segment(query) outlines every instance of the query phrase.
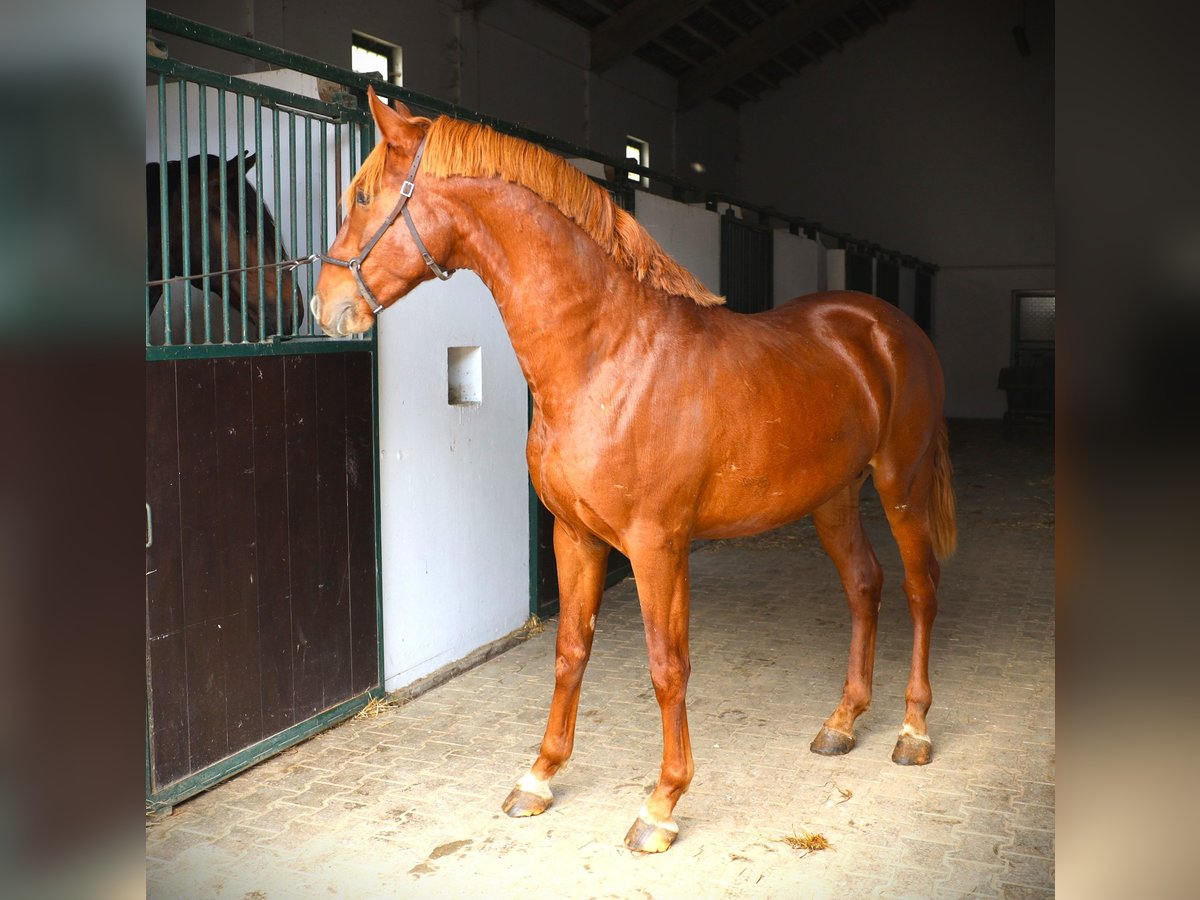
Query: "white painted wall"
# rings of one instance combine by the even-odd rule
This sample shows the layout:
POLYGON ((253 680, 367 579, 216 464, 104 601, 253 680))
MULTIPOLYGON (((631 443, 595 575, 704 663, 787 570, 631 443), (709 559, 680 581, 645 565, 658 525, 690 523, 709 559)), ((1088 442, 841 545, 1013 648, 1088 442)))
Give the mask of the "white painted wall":
POLYGON ((774 270, 773 275, 773 306, 777 306, 791 299, 824 289, 821 283, 823 248, 817 241, 809 239, 802 235, 793 235, 789 231, 777 229, 773 235, 774 270))
POLYGON ((425 283, 379 316, 379 366, 381 526, 385 684, 388 691, 400 688, 521 626, 529 611, 529 527, 526 459, 527 388, 491 293, 473 273, 460 270, 449 281, 425 283), (447 349, 452 346, 481 347, 482 403, 454 407, 447 401, 447 349))
POLYGON ((719 214, 699 206, 687 205, 638 190, 635 201, 635 217, 672 257, 691 272, 713 293, 720 293, 720 225, 719 214))
POLYGON ((826 290, 846 290, 846 251, 842 249, 828 249, 825 254, 826 290))

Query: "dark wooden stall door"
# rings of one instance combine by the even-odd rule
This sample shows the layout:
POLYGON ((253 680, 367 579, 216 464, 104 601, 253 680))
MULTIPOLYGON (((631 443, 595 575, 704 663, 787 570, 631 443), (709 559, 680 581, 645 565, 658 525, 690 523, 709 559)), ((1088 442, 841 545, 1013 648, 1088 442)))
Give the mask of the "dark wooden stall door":
POLYGON ((369 352, 351 352, 147 362, 147 493, 152 541, 146 552, 147 652, 151 786, 155 792, 378 685, 372 364, 369 352))

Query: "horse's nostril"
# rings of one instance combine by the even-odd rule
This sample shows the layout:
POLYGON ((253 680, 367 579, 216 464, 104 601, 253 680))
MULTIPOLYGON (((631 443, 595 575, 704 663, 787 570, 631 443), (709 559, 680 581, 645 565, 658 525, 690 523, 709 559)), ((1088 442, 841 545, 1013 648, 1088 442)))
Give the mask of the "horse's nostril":
POLYGON ((311 298, 310 303, 310 308, 314 319, 319 325, 320 321, 320 297, 315 293, 311 298))
POLYGON ((352 308, 348 306, 343 311, 337 318, 334 329, 337 335, 342 336, 346 336, 350 334, 347 328, 348 319, 352 316, 353 312, 352 308))

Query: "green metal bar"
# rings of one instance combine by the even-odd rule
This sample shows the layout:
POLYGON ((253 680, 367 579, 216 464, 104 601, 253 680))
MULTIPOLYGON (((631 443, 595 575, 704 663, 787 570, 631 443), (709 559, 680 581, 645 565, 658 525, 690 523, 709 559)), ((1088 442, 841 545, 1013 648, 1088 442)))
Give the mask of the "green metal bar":
MULTIPOLYGON (((296 112, 289 112, 289 170, 291 182, 290 197, 290 241, 289 245, 293 253, 298 253, 297 208, 297 202, 296 197, 298 185, 296 174, 296 112)), ((298 333, 298 326, 299 320, 297 291, 300 278, 295 271, 291 282, 292 288, 290 294, 292 334, 298 333)))
MULTIPOLYGON (((151 286, 147 283, 145 290, 144 310, 145 314, 145 339, 147 348, 151 345, 150 322, 151 317, 150 300, 151 286)), ((147 251, 145 263, 146 281, 150 282, 149 258, 151 251, 149 234, 147 236, 147 251)))
MULTIPOLYGON (((314 217, 313 208, 316 197, 312 189, 313 185, 312 132, 315 125, 314 121, 306 117, 304 118, 305 181, 306 189, 305 206, 306 213, 305 218, 306 251, 309 255, 315 251, 314 242, 314 217)), ((307 267, 307 276, 308 298, 313 297, 315 282, 314 265, 307 267)), ((308 319, 308 334, 312 335, 316 333, 312 315, 308 319)))
POLYGON ((191 287, 189 277, 191 273, 190 238, 191 196, 189 186, 189 149, 187 113, 187 82, 178 82, 179 114, 180 165, 181 173, 181 256, 183 280, 182 284, 184 327, 185 342, 191 344, 192 338, 190 293, 191 287))
MULTIPOLYGON (((167 216, 169 206, 167 194, 167 79, 160 76, 158 80, 158 233, 158 250, 162 258, 162 278, 170 278, 170 221, 167 216)), ((168 319, 167 314, 170 310, 170 281, 162 286, 161 302, 164 322, 168 319)), ((146 316, 146 343, 150 344, 150 317, 148 312, 146 316)), ((170 343, 170 329, 168 328, 163 339, 164 343, 170 343)))
POLYGON ((209 299, 211 288, 211 254, 209 220, 209 171, 207 121, 207 88, 198 85, 198 119, 200 150, 201 225, 202 257, 204 276, 202 280, 202 289, 204 296, 203 315, 204 343, 208 344, 212 343, 211 315, 209 299))
POLYGON ((175 60, 146 56, 146 71, 164 75, 173 80, 184 80, 211 87, 260 97, 267 106, 295 109, 330 119, 340 119, 356 112, 347 107, 240 78, 210 71, 175 60))
POLYGON ((266 270, 261 267, 265 260, 265 246, 264 195, 267 179, 264 175, 265 163, 262 152, 262 106, 260 101, 255 97, 254 108, 254 122, 255 150, 258 156, 257 162, 256 223, 257 275, 258 296, 259 300, 258 321, 259 341, 266 341, 267 319, 266 270))
POLYGON ((273 338, 265 342, 195 345, 153 346, 146 348, 146 360, 151 361, 193 359, 233 358, 255 356, 284 356, 301 354, 359 352, 374 350, 377 346, 375 338, 368 334, 359 339, 326 337, 322 335, 297 337, 280 340, 273 338))
MULTIPOLYGON (((272 130, 273 162, 272 170, 274 178, 274 209, 277 217, 274 242, 274 249, 276 262, 283 259, 281 238, 282 222, 281 190, 279 110, 271 109, 272 130)), ((284 305, 287 301, 283 294, 283 271, 277 264, 275 268, 276 290, 276 317, 275 334, 283 334, 283 313, 284 305)))
POLYGON ((248 276, 245 270, 247 263, 246 253, 245 188, 245 112, 244 95, 238 93, 235 97, 237 148, 237 163, 238 231, 239 265, 244 270, 239 273, 240 296, 241 342, 248 341, 248 276))
MULTIPOLYGON (((320 135, 322 139, 318 142, 318 151, 320 155, 319 174, 320 186, 319 199, 318 222, 320 241, 320 248, 323 252, 329 246, 328 235, 328 159, 329 151, 327 139, 328 124, 321 126, 320 135)), ((317 327, 315 323, 310 323, 313 327, 315 335, 317 327)))
MULTIPOLYGON (((167 168, 168 166, 167 151, 166 110, 165 77, 159 76, 157 88, 159 139, 160 217, 162 268, 162 278, 169 279, 172 274, 170 270, 170 224, 167 168)), ((172 283, 168 281, 162 285, 163 291, 161 298, 164 312, 164 344, 171 345, 171 307, 172 283)))
MULTIPOLYGON (((229 261, 228 234, 228 196, 226 172, 227 148, 227 125, 228 111, 227 92, 219 87, 218 94, 220 113, 218 124, 220 150, 218 164, 220 168, 219 177, 219 195, 221 238, 221 267, 223 272, 227 272, 231 267, 229 261)), ((230 339, 229 301, 230 291, 230 275, 222 274, 222 299, 223 343, 228 344, 230 339)))
MULTIPOLYGON (((342 166, 342 128, 339 122, 332 125, 334 132, 334 173, 332 182, 333 194, 331 200, 334 212, 334 231, 335 235, 340 229, 342 221, 342 212, 339 199, 342 182, 341 172, 342 166)), ((324 246, 328 247, 328 242, 323 242, 324 246)))
POLYGON ((374 477, 375 550, 377 646, 377 679, 380 686, 385 688, 385 658, 384 651, 382 553, 381 516, 380 468, 379 405, 379 374, 376 332, 374 327, 366 344, 374 349, 371 354, 372 402, 373 467, 374 477))
POLYGON ((373 698, 381 699, 387 695, 380 684, 366 692, 336 705, 327 710, 232 755, 193 775, 152 792, 148 790, 147 803, 160 807, 174 805, 265 759, 358 712, 373 698))

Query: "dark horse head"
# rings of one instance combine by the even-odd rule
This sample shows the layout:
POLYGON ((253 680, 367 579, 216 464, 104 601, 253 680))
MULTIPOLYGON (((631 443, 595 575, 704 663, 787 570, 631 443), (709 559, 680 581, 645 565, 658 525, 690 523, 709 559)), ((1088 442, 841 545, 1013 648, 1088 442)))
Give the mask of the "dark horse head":
MULTIPOLYGON (((168 161, 166 176, 169 277, 179 277, 184 271, 183 223, 186 209, 189 226, 188 256, 190 285, 203 289, 202 274, 237 268, 264 266, 247 272, 209 278, 208 290, 239 310, 245 310, 250 327, 247 339, 256 338, 262 321, 265 334, 291 334, 303 317, 304 299, 299 295, 292 273, 276 268, 276 224, 264 206, 260 224, 258 198, 254 187, 243 179, 240 195, 238 157, 225 161, 209 153, 205 172, 200 154, 187 159, 187 198, 185 203, 181 161, 168 161), (222 224, 222 181, 224 181, 226 213, 222 224), (205 219, 208 233, 207 247, 202 237, 205 219), (222 258, 222 237, 228 254, 222 258), (262 254, 258 251, 261 224, 262 254), (239 197, 244 198, 239 212, 239 197)), ((162 184, 160 163, 147 164, 148 232, 148 282, 164 278, 162 243, 162 184)), ((153 314, 163 293, 163 285, 150 286, 148 314, 153 314)), ((172 292, 172 320, 180 322, 183 314, 176 311, 177 289, 172 292)), ((253 168, 255 154, 246 155, 242 172, 253 168)), ((193 319, 193 335, 202 334, 202 327, 193 319)), ((282 258, 287 259, 287 251, 281 246, 282 258)))

